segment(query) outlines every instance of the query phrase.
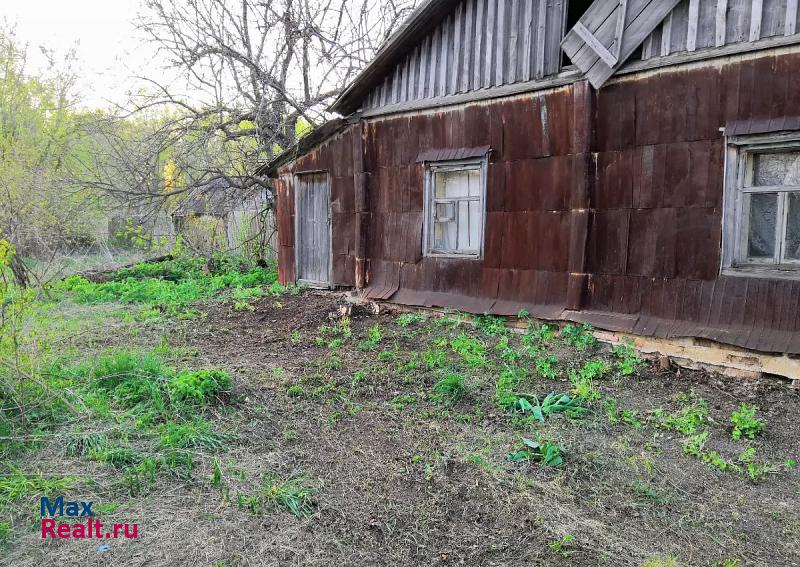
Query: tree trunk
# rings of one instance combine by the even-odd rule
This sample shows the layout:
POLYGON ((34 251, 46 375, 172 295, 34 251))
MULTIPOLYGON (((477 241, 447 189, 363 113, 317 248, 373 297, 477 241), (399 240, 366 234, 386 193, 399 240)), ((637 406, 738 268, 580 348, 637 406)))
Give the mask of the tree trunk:
POLYGON ((11 258, 10 267, 15 279, 15 283, 21 287, 28 287, 30 283, 28 275, 28 270, 18 255, 14 254, 11 258))

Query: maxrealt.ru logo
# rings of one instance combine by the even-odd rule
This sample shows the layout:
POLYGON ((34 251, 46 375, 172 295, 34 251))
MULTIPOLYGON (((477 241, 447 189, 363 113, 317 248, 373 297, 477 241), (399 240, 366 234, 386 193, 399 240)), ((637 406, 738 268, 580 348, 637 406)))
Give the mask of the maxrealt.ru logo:
POLYGON ((62 495, 51 502, 47 497, 41 497, 40 513, 42 517, 42 525, 41 536, 44 540, 49 537, 54 539, 115 538, 124 537, 130 539, 138 538, 138 524, 109 524, 105 531, 106 525, 96 519, 92 507, 94 502, 74 501, 65 501, 62 495), (55 517, 65 517, 70 518, 87 518, 86 523, 62 522, 57 522, 55 517))

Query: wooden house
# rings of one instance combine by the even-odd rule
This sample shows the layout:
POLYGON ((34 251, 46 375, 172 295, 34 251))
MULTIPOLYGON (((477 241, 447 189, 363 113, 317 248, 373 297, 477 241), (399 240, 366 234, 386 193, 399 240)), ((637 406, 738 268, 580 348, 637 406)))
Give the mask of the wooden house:
POLYGON ((478 313, 514 315, 523 309, 540 318, 586 322, 616 338, 634 336, 642 348, 743 369, 800 377, 800 85, 800 41, 797 0, 432 0, 424 1, 331 107, 341 115, 262 168, 277 186, 280 276, 283 282, 360 289, 366 297, 415 306, 448 307, 478 313))

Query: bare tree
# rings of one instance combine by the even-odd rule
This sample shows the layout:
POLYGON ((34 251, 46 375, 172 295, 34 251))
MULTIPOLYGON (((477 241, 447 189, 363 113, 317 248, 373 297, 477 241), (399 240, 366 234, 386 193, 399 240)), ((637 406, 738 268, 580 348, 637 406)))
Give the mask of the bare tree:
POLYGON ((185 175, 181 187, 172 187, 171 195, 222 177, 230 187, 245 189, 263 184, 251 175, 257 166, 276 152, 293 144, 299 131, 316 125, 325 118, 325 109, 370 58, 412 7, 415 0, 374 1, 368 0, 145 0, 138 27, 169 63, 169 81, 154 73, 143 78, 150 86, 147 93, 134 97, 134 113, 161 108, 170 114, 159 132, 159 138, 171 148, 170 157, 185 175))

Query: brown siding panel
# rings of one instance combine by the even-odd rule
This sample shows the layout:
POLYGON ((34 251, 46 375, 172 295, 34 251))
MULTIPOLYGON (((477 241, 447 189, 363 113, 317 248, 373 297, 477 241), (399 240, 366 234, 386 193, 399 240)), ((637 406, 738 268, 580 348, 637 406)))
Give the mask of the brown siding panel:
MULTIPOLYGON (((440 306, 511 315, 524 308, 536 316, 587 321, 602 327, 664 337, 695 336, 766 351, 800 353, 800 282, 719 276, 725 143, 720 128, 733 124, 742 129, 800 128, 800 54, 767 54, 624 78, 593 92, 585 81, 551 91, 432 111, 363 121, 363 178, 353 169, 352 154, 357 128, 346 131, 283 170, 325 169, 332 174, 334 253, 333 278, 338 285, 353 285, 355 250, 366 242, 368 296, 417 305, 440 306), (490 146, 483 259, 422 258, 423 165, 416 161, 421 152, 490 146), (356 214, 354 177, 365 180, 367 211, 356 214)), ((281 281, 293 281, 293 217, 290 182, 277 182, 279 254, 281 281)))

